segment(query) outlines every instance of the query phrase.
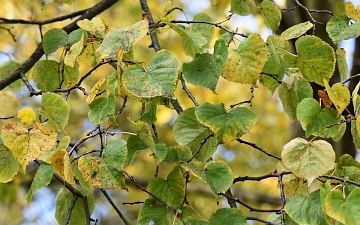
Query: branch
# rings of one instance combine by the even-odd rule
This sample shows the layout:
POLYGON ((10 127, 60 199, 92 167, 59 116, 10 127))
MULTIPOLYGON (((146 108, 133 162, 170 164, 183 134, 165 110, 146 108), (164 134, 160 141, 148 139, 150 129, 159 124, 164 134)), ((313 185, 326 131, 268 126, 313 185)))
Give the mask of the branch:
MULTIPOLYGON (((234 179, 233 183, 239 182, 250 181, 259 181, 270 178, 278 177, 280 175, 276 173, 276 171, 275 171, 273 172, 272 172, 268 174, 262 176, 256 177, 245 176, 243 177, 238 177, 234 179)), ((281 174, 285 175, 287 174, 291 174, 291 172, 282 172, 281 174)))
POLYGON ((274 155, 271 153, 266 151, 260 147, 253 143, 248 142, 243 140, 239 138, 235 140, 237 140, 240 143, 246 144, 254 148, 259 150, 267 155, 279 160, 282 160, 281 157, 279 157, 275 155, 274 155))
POLYGON ((70 221, 71 214, 73 209, 74 209, 75 204, 78 198, 78 196, 77 195, 73 195, 73 198, 69 208, 68 211, 66 218, 64 222, 64 225, 67 225, 70 221))
MULTIPOLYGON (((32 68, 37 61, 41 58, 44 53, 41 42, 36 49, 28 59, 19 67, 12 73, 0 81, 0 91, 12 83, 21 78, 21 73, 25 74, 27 72, 32 68)), ((78 20, 87 19, 91 19, 107 9, 114 5, 118 0, 103 0, 100 2, 92 7, 87 9, 82 16, 73 22, 66 26, 62 28, 65 32, 69 33, 74 30, 78 29, 77 22, 78 20)))
POLYGON ((252 220, 261 222, 267 225, 276 225, 278 224, 268 221, 264 220, 260 218, 253 216, 248 216, 247 215, 246 220, 252 220))
POLYGON ((101 191, 104 195, 110 204, 111 205, 112 205, 115 210, 126 225, 130 225, 130 224, 126 219, 124 216, 117 207, 114 203, 109 195, 104 189, 100 189, 101 191))

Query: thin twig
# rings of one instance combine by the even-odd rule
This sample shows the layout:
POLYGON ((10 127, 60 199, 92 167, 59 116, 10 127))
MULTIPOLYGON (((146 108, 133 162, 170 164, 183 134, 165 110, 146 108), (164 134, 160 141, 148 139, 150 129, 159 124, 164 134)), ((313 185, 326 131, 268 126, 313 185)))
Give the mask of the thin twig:
MULTIPOLYGON (((256 177, 246 176, 242 177, 238 177, 234 179, 233 183, 239 182, 250 181, 259 181, 270 178, 276 178, 274 177, 278 178, 279 174, 275 173, 277 172, 276 171, 272 172, 268 174, 261 176, 256 177)), ((291 172, 282 172, 284 173, 280 173, 283 174, 291 174, 291 172)))
POLYGON ((137 201, 135 202, 124 202, 123 205, 129 205, 142 204, 145 202, 141 201, 137 201))
POLYGON ((258 217, 252 216, 248 216, 247 215, 246 220, 252 220, 261 222, 267 225, 278 225, 278 224, 268 221, 262 219, 258 217))
POLYGON ((259 150, 265 154, 276 159, 281 160, 282 160, 281 157, 279 157, 271 153, 266 151, 260 147, 253 143, 248 142, 243 140, 239 138, 235 140, 237 140, 240 143, 242 143, 250 146, 254 148, 259 150))
POLYGON ((195 106, 199 106, 199 105, 195 98, 188 89, 187 87, 184 79, 182 73, 180 75, 180 80, 182 85, 182 89, 184 90, 187 95, 191 100, 194 104, 195 106))
POLYGON ((231 105, 230 104, 230 108, 233 108, 237 106, 242 104, 249 103, 250 106, 252 106, 252 101, 254 97, 254 88, 252 85, 250 88, 251 96, 249 100, 244 101, 231 105))
POLYGON ((17 41, 15 36, 11 31, 11 29, 6 28, 2 26, 0 26, 0 29, 4 29, 5 30, 9 33, 15 43, 17 41))
POLYGON ((187 160, 187 162, 191 162, 200 151, 203 146, 207 141, 209 138, 214 136, 214 133, 211 133, 211 134, 204 138, 200 144, 198 148, 193 154, 190 159, 187 160))
POLYGON ((354 185, 360 187, 360 183, 358 182, 357 182, 350 180, 334 176, 330 175, 325 175, 327 174, 321 176, 321 177, 329 179, 332 179, 340 181, 344 183, 349 183, 354 185))
POLYGON ((76 200, 77 202, 78 197, 77 195, 73 195, 73 198, 68 210, 68 212, 66 218, 64 222, 64 225, 67 225, 70 221, 71 214, 75 206, 76 200))
POLYGON ((148 190, 141 186, 139 182, 137 181, 129 174, 124 170, 123 169, 123 173, 138 187, 139 187, 141 191, 145 192, 161 203, 166 207, 172 211, 174 212, 175 216, 176 216, 181 220, 184 225, 186 224, 182 217, 176 209, 169 205, 164 201, 155 195, 148 191, 148 190))
POLYGON ((221 192, 216 193, 219 195, 221 195, 229 199, 231 199, 236 202, 242 205, 247 208, 251 211, 262 212, 278 212, 281 210, 277 209, 278 210, 268 209, 270 210, 260 209, 254 208, 241 201, 239 198, 235 198, 231 196, 221 192))
POLYGON ((285 225, 285 215, 284 208, 286 203, 286 199, 284 191, 284 185, 282 181, 282 180, 284 173, 282 173, 278 175, 278 181, 280 189, 280 196, 282 204, 281 207, 280 211, 281 217, 281 224, 284 225, 285 225))
POLYGON ((105 190, 101 188, 100 191, 101 189, 101 191, 104 195, 110 204, 118 214, 119 216, 123 221, 125 225, 130 225, 130 224, 125 217, 120 211, 113 201, 109 195, 106 191, 107 190, 105 190))

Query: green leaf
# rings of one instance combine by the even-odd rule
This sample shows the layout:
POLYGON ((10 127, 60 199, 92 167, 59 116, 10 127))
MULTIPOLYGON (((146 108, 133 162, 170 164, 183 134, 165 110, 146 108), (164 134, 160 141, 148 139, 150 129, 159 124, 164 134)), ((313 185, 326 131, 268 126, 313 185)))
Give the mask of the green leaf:
POLYGON ((150 98, 159 96, 169 98, 174 98, 174 93, 178 79, 180 67, 181 67, 180 62, 170 53, 166 50, 161 50, 155 54, 155 55, 150 61, 149 65, 147 69, 143 68, 140 64, 132 65, 134 66, 129 67, 123 75, 122 81, 124 86, 126 90, 136 97, 145 98, 150 98))
POLYGON ((55 127, 57 131, 64 132, 65 126, 68 122, 69 121, 70 107, 67 101, 61 96, 57 94, 53 93, 44 93, 42 96, 41 103, 41 107, 38 113, 48 119, 49 123, 50 123, 55 127))
POLYGON ((156 114, 157 109, 157 105, 152 103, 148 103, 146 106, 144 114, 141 116, 140 120, 145 122, 151 124, 155 123, 157 119, 156 114))
POLYGON ((311 98, 305 98, 299 103, 296 111, 298 120, 300 121, 301 125, 306 132, 306 137, 309 137, 311 135, 327 138, 337 139, 338 136, 342 136, 345 131, 346 127, 345 123, 327 128, 327 126, 338 123, 343 117, 338 114, 335 109, 330 108, 326 108, 322 109, 319 104, 315 99, 311 98))
POLYGON ((221 192, 226 192, 230 187, 233 183, 233 173, 229 166, 224 162, 220 160, 215 160, 217 161, 212 161, 207 163, 204 167, 204 171, 206 178, 206 180, 216 197, 218 201, 221 199, 221 196, 216 193, 221 192))
POLYGON ((54 173, 54 171, 53 167, 49 164, 45 163, 41 163, 38 169, 37 170, 33 180, 30 188, 25 196, 25 199, 26 197, 28 203, 30 203, 35 192, 46 186, 50 183, 54 173))
POLYGON ((249 0, 231 0, 230 5, 231 3, 231 12, 237 14, 241 16, 246 16, 250 14, 250 6, 251 4, 249 0))
POLYGON ((326 80, 324 80, 324 85, 330 99, 333 103, 339 114, 341 114, 346 108, 350 103, 350 92, 348 88, 342 83, 335 83, 331 88, 326 80))
POLYGON ((79 160, 78 166, 84 178, 88 183, 94 187, 104 188, 109 189, 123 189, 127 190, 125 183, 125 179, 122 171, 125 165, 127 158, 127 151, 126 142, 123 140, 117 140, 115 141, 111 141, 104 149, 102 158, 98 157, 94 157, 87 155, 82 156, 79 160))
POLYGON ((352 93, 352 101, 354 109, 354 111, 356 111, 358 106, 360 103, 360 97, 358 93, 360 86, 360 82, 359 82, 354 89, 352 93))
MULTIPOLYGON (((179 165, 187 172, 205 182, 207 182, 207 181, 206 175, 203 169, 196 166, 193 162, 188 162, 190 163, 183 163, 179 165)), ((216 194, 217 196, 217 193, 216 194)))
POLYGON ((183 200, 185 193, 185 178, 184 178, 181 170, 180 167, 176 166, 169 174, 166 180, 160 177, 153 178, 150 182, 148 186, 148 191, 161 199, 171 206, 180 206, 183 201, 183 200))
POLYGON ((301 196, 295 196, 289 200, 285 206, 285 210, 288 215, 296 222, 300 224, 323 225, 327 225, 321 208, 322 206, 320 200, 320 191, 318 190, 313 192, 308 196, 299 195, 301 196))
POLYGON ((101 58, 109 58, 118 59, 118 53, 122 53, 130 51, 134 45, 138 42, 147 34, 149 26, 147 20, 142 20, 125 29, 124 28, 114 29, 107 33, 100 46, 96 51, 101 54, 101 58))
POLYGON ((18 162, 11 151, 4 145, 1 134, 0 135, 0 183, 7 183, 13 180, 14 176, 18 173, 19 168, 19 164, 18 162))
POLYGON ((229 57, 223 68, 221 75, 226 79, 233 82, 245 84, 246 83, 256 85, 256 80, 260 77, 260 73, 266 62, 268 58, 267 50, 266 45, 262 38, 257 34, 250 34, 247 39, 246 39, 240 43, 238 49, 231 54, 229 54, 229 57))
POLYGON ((335 66, 335 54, 333 48, 327 43, 323 41, 319 38, 315 36, 310 35, 301 37, 297 40, 295 44, 298 55, 296 63, 297 67, 305 78, 312 82, 315 82, 320 85, 323 85, 324 79, 329 80, 332 76, 334 72, 335 66))
MULTIPOLYGON (((197 31, 205 38, 207 42, 206 44, 202 46, 202 52, 206 51, 208 49, 209 45, 213 38, 215 29, 214 26, 213 26, 209 24, 199 23, 194 23, 196 24, 192 24, 192 28, 197 31)), ((193 21, 202 21, 211 22, 212 20, 212 18, 206 14, 202 12, 200 12, 194 16, 193 21)))
MULTIPOLYGON (((64 224, 68 214, 68 212, 74 197, 74 195, 67 191, 62 188, 61 188, 58 193, 56 197, 56 207, 55 216, 59 224, 64 224)), ((71 213, 71 216, 68 224, 75 225, 81 225, 86 224, 86 216, 84 206, 84 204, 80 197, 78 198, 73 209, 71 213)), ((91 194, 87 193, 86 193, 88 204, 88 205, 90 216, 93 212, 95 207, 94 200, 93 196, 91 194)))
POLYGON ((246 217, 243 213, 243 212, 238 209, 228 208, 221 208, 216 211, 215 214, 213 214, 209 220, 208 225, 218 225, 222 224, 231 225, 248 225, 247 220, 246 222, 246 217))
POLYGON ((43 38, 43 42, 42 44, 45 54, 50 54, 56 51, 58 48, 63 47, 64 47, 67 42, 67 33, 62 29, 56 28, 54 28, 46 32, 43 38))
POLYGON ((167 154, 165 160, 164 158, 164 162, 171 163, 177 163, 186 162, 192 156, 192 152, 191 151, 188 147, 182 146, 172 146, 167 149, 167 154))
POLYGON ((329 216, 342 223, 348 225, 356 225, 360 219, 360 214, 358 213, 360 209, 360 188, 356 188, 344 199, 343 193, 337 189, 333 190, 326 196, 325 203, 326 210, 329 216))
POLYGON ((330 19, 326 26, 326 31, 328 32, 329 36, 336 45, 338 45, 341 41, 350 39, 358 37, 360 34, 360 23, 357 22, 352 24, 349 27, 349 21, 348 17, 344 14, 340 14, 336 15, 330 19))
POLYGON ((284 40, 288 40, 300 37, 301 36, 307 32, 307 31, 313 27, 313 25, 311 22, 307 21, 307 22, 300 23, 289 28, 283 32, 282 31, 281 38, 284 40))
POLYGON ((143 150, 148 148, 148 147, 145 143, 145 142, 141 140, 138 136, 132 135, 128 138, 127 142, 128 156, 128 163, 126 164, 130 164, 143 150))
POLYGON ((353 142, 358 150, 360 147, 360 133, 357 131, 359 130, 357 126, 356 121, 353 121, 352 119, 351 124, 351 131, 353 142))
MULTIPOLYGON (((196 119, 195 114, 195 108, 190 108, 183 111, 179 116, 175 122, 173 129, 174 135, 176 142, 191 149, 192 153, 195 153, 199 147, 202 141, 210 135, 211 131, 207 127, 203 125, 196 119)), ((194 158, 202 162, 206 162, 213 154, 216 150, 218 143, 216 137, 210 137, 202 146, 201 150, 194 158)))
POLYGON ((227 142, 232 141, 240 137, 244 134, 247 133, 256 122, 258 118, 250 110, 244 107, 238 107, 234 108, 227 112, 222 103, 213 105, 209 103, 204 103, 196 108, 195 113, 197 119, 204 125, 209 127, 211 131, 213 131, 218 139, 219 143, 223 143, 227 142))
POLYGON ((346 59, 346 52, 343 48, 339 48, 336 50, 336 54, 337 64, 341 78, 343 81, 347 79, 348 73, 348 67, 346 59))
MULTIPOLYGON (((267 219, 270 222, 272 222, 277 225, 281 225, 281 215, 277 213, 271 213, 267 219)), ((285 224, 288 225, 298 225, 298 223, 295 223, 285 212, 285 224)))
POLYGON ((75 64, 74 68, 69 67, 65 65, 63 74, 60 65, 56 61, 50 60, 41 60, 36 63, 33 69, 33 78, 37 88, 43 91, 51 91, 60 88, 60 83, 62 88, 68 88, 74 86, 79 79, 79 65, 75 64))
POLYGON ((263 85, 268 89, 270 90, 272 95, 273 95, 275 91, 279 86, 280 85, 279 82, 280 81, 283 79, 284 73, 281 67, 279 66, 278 65, 275 60, 272 56, 268 56, 268 61, 266 62, 262 71, 265 74, 261 74, 260 77, 259 82, 263 85), (269 75, 270 73, 271 75, 271 76, 269 75))
POLYGON ((313 142, 309 142, 304 139, 300 138, 295 138, 286 144, 283 148, 281 156, 284 164, 286 168, 290 170, 294 175, 298 177, 307 179, 309 186, 315 178, 323 174, 334 168, 335 162, 335 153, 332 147, 328 142, 321 140, 317 140, 313 142))
POLYGON ((260 10, 264 18, 265 22, 265 23, 272 31, 276 31, 276 30, 280 24, 280 23, 282 16, 281 10, 279 8, 276 4, 269 0, 265 0, 261 2, 260 6, 260 10))
POLYGON ((116 100, 113 96, 108 98, 98 98, 91 102, 89 106, 89 108, 88 117, 91 122, 92 123, 96 125, 104 123, 108 121, 112 123, 112 124, 116 124, 115 117, 114 112, 115 114, 116 100))
POLYGON ((287 83, 284 83, 279 87, 278 93, 283 106, 284 110, 288 115, 291 120, 295 120, 296 118, 296 110, 298 105, 302 99, 307 98, 311 98, 313 94, 313 91, 311 86, 308 82, 303 79, 294 79, 292 84, 291 85, 289 89, 287 83))
POLYGON ((219 79, 220 74, 225 63, 227 59, 228 51, 227 45, 224 40, 220 39, 216 41, 214 48, 214 54, 205 53, 201 54, 196 54, 194 59, 191 62, 183 64, 183 74, 186 81, 192 84, 197 86, 201 86, 212 90, 215 94, 215 90, 219 79))

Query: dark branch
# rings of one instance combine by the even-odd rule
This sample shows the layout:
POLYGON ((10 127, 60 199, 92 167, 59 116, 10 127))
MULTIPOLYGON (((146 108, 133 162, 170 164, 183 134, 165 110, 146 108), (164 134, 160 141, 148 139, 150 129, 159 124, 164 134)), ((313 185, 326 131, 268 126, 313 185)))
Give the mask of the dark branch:
POLYGON ((119 216, 123 221, 125 225, 130 225, 130 224, 126 219, 125 217, 120 211, 114 203, 109 195, 104 189, 100 189, 101 191, 104 195, 110 204, 111 206, 112 204, 112 206, 118 214, 119 216))

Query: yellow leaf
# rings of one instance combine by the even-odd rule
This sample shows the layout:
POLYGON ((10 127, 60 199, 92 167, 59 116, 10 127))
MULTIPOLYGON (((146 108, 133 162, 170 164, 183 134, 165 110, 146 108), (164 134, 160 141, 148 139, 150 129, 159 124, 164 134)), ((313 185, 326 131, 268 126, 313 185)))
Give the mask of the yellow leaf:
POLYGON ((357 117, 356 120, 356 126, 358 134, 360 134, 360 117, 357 117))
POLYGON ((76 187, 76 185, 72 172, 71 165, 71 161, 67 152, 68 151, 63 150, 59 150, 55 152, 54 152, 51 158, 51 164, 53 167, 56 173, 61 177, 67 182, 76 187))
POLYGON ((94 86, 89 93, 89 94, 86 100, 89 105, 95 98, 100 91, 101 90, 101 86, 105 83, 106 79, 104 78, 103 78, 99 80, 94 86))
POLYGON ((350 2, 350 1, 345 3, 345 10, 347 15, 352 19, 356 21, 360 21, 360 5, 357 5, 356 10, 352 2, 350 2))
POLYGON ((43 154, 48 151, 54 146, 56 142, 57 134, 54 128, 44 123, 41 129, 34 127, 29 130, 25 127, 16 123, 8 123, 2 127, 2 135, 5 146, 11 150, 13 154, 20 164, 25 172, 27 164, 33 160, 39 158, 43 154))
POLYGON ((324 80, 324 84, 327 92, 330 99, 333 103, 339 114, 341 114, 349 104, 350 102, 350 92, 348 88, 343 84, 342 83, 338 83, 334 84, 331 88, 325 78, 324 80))
POLYGON ((95 17, 90 21, 87 19, 82 20, 77 22, 77 25, 83 29, 87 31, 92 35, 98 38, 104 38, 107 32, 111 30, 111 25, 102 17, 95 17))
POLYGON ((25 126, 27 123, 28 125, 32 125, 35 121, 36 117, 36 115, 33 109, 32 108, 26 107, 27 108, 20 109, 17 115, 17 116, 25 126))

